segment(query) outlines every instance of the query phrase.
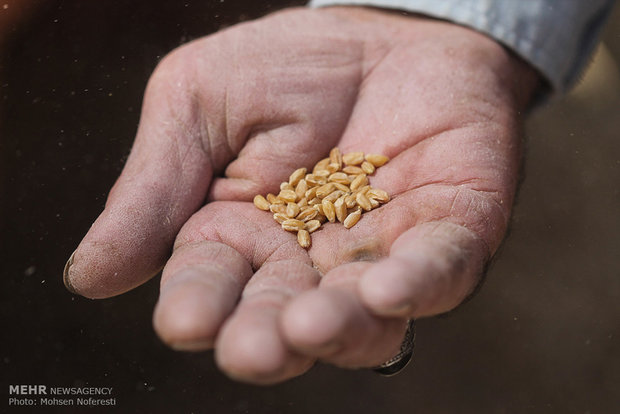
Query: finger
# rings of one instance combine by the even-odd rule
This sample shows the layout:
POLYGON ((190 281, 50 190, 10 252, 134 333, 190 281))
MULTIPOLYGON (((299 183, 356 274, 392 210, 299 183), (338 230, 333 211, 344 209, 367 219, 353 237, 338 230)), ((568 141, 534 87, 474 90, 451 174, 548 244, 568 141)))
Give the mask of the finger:
POLYGON ((291 299, 302 292, 317 286, 320 277, 307 258, 303 259, 304 253, 300 252, 298 256, 266 263, 257 271, 244 290, 242 299, 235 312, 223 327, 216 343, 216 363, 227 375, 238 380, 261 384, 273 384, 300 375, 308 370, 314 364, 314 358, 297 354, 291 351, 281 335, 279 323, 282 310, 291 299))
POLYGON ((213 170, 208 153, 200 146, 202 130, 199 104, 193 91, 184 52, 174 54, 162 62, 150 81, 146 92, 140 124, 133 148, 121 175, 110 193, 104 210, 94 223, 66 266, 64 280, 69 290, 91 298, 103 298, 124 292, 142 283, 159 271, 170 252, 175 235, 186 220, 204 201, 213 170))
POLYGON ((250 137, 237 158, 226 168, 225 177, 215 178, 209 191, 208 200, 236 200, 251 201, 255 194, 278 193, 280 182, 288 181, 291 173, 301 167, 310 168, 330 150, 336 143, 338 136, 332 132, 335 128, 328 130, 329 122, 323 114, 316 114, 315 124, 311 124, 306 120, 273 127, 257 132, 250 137), (317 131, 316 124, 321 126, 317 131))
POLYGON ((202 349, 210 347, 214 332, 218 331, 216 342, 216 360, 224 372, 237 379, 258 383, 274 382, 300 374, 312 365, 313 360, 293 355, 282 343, 277 324, 279 309, 288 297, 318 284, 319 274, 312 266, 306 251, 298 245, 296 235, 283 231, 270 215, 256 209, 251 203, 235 202, 212 202, 194 214, 179 233, 173 257, 165 269, 162 284, 172 286, 173 296, 163 293, 155 317, 160 335, 178 348, 178 342, 172 338, 183 338, 181 349, 202 349), (245 263, 252 268, 260 268, 244 289, 243 297, 233 314, 229 315, 238 297, 238 292, 247 276, 238 276, 240 271, 246 275, 249 271, 239 263, 245 263), (194 282, 197 278, 202 278, 200 290, 194 282), (187 275, 186 271, 195 272, 197 267, 200 273, 187 275), (222 327, 222 321, 228 317, 228 321, 222 327), (204 261, 208 262, 206 266, 199 264, 204 261))
POLYGON ((163 271, 159 299, 154 312, 153 322, 155 330, 164 343, 177 350, 198 351, 212 348, 216 335, 223 322, 234 309, 244 285, 252 275, 251 266, 244 257, 232 248, 222 243, 210 241, 198 241, 177 247, 163 271))
POLYGON ((357 294, 357 285, 360 276, 371 263, 356 262, 340 266, 324 276, 319 289, 302 294, 288 305, 282 317, 282 332, 288 343, 299 352, 339 366, 352 368, 377 366, 397 354, 406 329, 405 320, 398 318, 382 318, 372 314, 361 303, 357 294))
POLYGON ((472 292, 479 281, 485 264, 489 256, 489 247, 479 235, 466 227, 445 221, 419 224, 401 235, 393 244, 389 257, 369 266, 362 276, 359 286, 359 294, 365 306, 376 314, 388 317, 417 317, 434 315, 451 310, 463 301, 472 292))

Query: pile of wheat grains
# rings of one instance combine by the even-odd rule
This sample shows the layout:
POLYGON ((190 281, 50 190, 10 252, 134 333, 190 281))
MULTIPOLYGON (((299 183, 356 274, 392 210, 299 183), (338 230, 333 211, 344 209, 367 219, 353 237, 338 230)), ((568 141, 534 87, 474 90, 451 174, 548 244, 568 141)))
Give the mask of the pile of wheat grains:
POLYGON ((310 233, 319 229, 325 221, 342 223, 346 229, 353 227, 360 219, 363 212, 367 212, 389 201, 390 197, 386 191, 370 187, 367 176, 374 173, 376 169, 388 162, 389 158, 383 155, 353 152, 342 155, 338 148, 332 148, 328 157, 321 160, 313 167, 312 173, 307 173, 307 168, 299 168, 290 175, 288 182, 281 183, 279 194, 256 195, 253 201, 255 206, 263 211, 272 211, 274 220, 281 224, 284 230, 297 233, 298 244, 307 249, 311 244, 310 233))

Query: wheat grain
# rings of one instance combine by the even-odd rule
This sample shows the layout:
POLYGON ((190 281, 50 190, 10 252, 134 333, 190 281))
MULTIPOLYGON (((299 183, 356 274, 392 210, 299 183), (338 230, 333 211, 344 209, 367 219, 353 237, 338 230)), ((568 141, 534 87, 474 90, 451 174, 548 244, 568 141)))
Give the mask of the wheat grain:
POLYGON ((281 224, 285 221, 289 219, 289 217, 285 214, 279 213, 275 213, 273 216, 274 220, 279 223, 281 224))
POLYGON ((305 210, 299 213, 296 217, 296 219, 300 220, 305 222, 313 219, 319 214, 318 210, 311 207, 310 207, 305 210))
POLYGON ((323 213, 330 222, 334 222, 335 220, 335 209, 333 204, 331 201, 323 199, 322 203, 322 207, 323 213))
POLYGON ((364 193, 357 193, 356 197, 356 201, 358 205, 364 209, 365 211, 369 211, 372 210, 372 206, 369 200, 365 195, 364 193))
POLYGON ((287 206, 283 204, 272 204, 271 206, 270 204, 269 210, 273 213, 277 213, 286 214, 286 210, 287 206))
POLYGON ((360 220, 361 216, 361 210, 355 210, 346 217, 343 223, 344 227, 348 229, 352 227, 360 220))
POLYGON ((344 202, 347 208, 353 208, 356 204, 356 194, 351 194, 347 196, 346 196, 344 200, 344 202))
POLYGON ((351 175, 357 175, 365 173, 363 172, 365 171, 361 168, 357 166, 347 166, 342 169, 342 171, 345 173, 351 175))
POLYGON ((295 191, 291 190, 283 190, 279 193, 278 197, 286 202, 295 202, 297 197, 295 191))
POLYGON ((328 176, 328 182, 339 183, 343 185, 347 185, 350 184, 350 181, 347 174, 343 172, 335 172, 328 176))
POLYGON ((266 197, 267 201, 271 204, 282 204, 285 202, 273 194, 269 193, 266 197))
POLYGON ((300 168, 296 170, 289 176, 289 180, 288 183, 294 188, 305 175, 308 169, 304 168, 300 168))
POLYGON ((366 161, 370 162, 373 166, 377 167, 381 167, 389 161, 388 157, 384 155, 374 154, 367 154, 365 157, 366 161))
POLYGON ((310 233, 314 232, 315 231, 320 228, 321 224, 322 223, 318 220, 309 220, 305 225, 305 229, 310 233))
POLYGON ((323 198, 323 200, 327 200, 333 203, 334 202, 341 196, 345 193, 344 192, 340 190, 336 190, 334 191, 323 198))
POLYGON ((354 191, 368 184, 368 180, 366 174, 360 174, 351 182, 350 186, 349 186, 352 191, 354 191))
POLYGON ((256 195, 253 200, 254 205, 258 208, 265 211, 269 211, 270 203, 261 195, 256 195))
POLYGON ((300 212, 300 207, 296 203, 290 202, 287 204, 286 211, 286 215, 291 218, 293 218, 297 216, 300 212))
POLYGON ((342 223, 346 219, 347 211, 347 207, 345 203, 345 196, 343 196, 339 198, 334 202, 334 207, 336 215, 337 220, 342 223))
POLYGON ((327 181, 328 176, 331 175, 330 171, 326 170, 319 170, 313 173, 315 176, 325 178, 327 181))
POLYGON ((311 174, 307 174, 305 178, 306 181, 308 185, 316 186, 325 184, 327 182, 326 177, 321 176, 319 175, 311 174))
POLYGON ((341 168, 342 164, 342 156, 338 148, 336 147, 331 150, 329 154, 330 164, 334 164, 334 168, 337 167, 336 171, 341 168))
POLYGON ((307 203, 312 206, 313 206, 321 203, 321 199, 317 197, 315 197, 307 203))
POLYGON ((297 198, 301 199, 301 198, 305 197, 305 193, 306 193, 308 189, 308 185, 305 179, 301 178, 298 182, 295 187, 295 192, 297 196, 297 198))
POLYGON ((297 232, 297 238, 298 242, 301 247, 306 248, 310 247, 311 241, 310 235, 308 231, 304 229, 302 229, 297 232))
POLYGON ((349 193, 351 192, 350 188, 346 185, 335 182, 334 183, 335 188, 343 192, 344 193, 349 193))
POLYGON ((326 170, 328 165, 330 162, 330 158, 328 157, 317 162, 313 169, 313 174, 315 171, 322 170, 326 170))
POLYGON ((313 205, 313 207, 318 213, 319 214, 325 216, 322 203, 320 203, 318 204, 313 205))
POLYGON ((390 198, 387 192, 383 190, 377 188, 373 188, 368 190, 366 195, 370 198, 374 199, 382 203, 384 203, 390 200, 390 198))
POLYGON ((376 168, 375 167, 373 164, 367 161, 363 161, 361 165, 361 170, 362 168, 363 172, 369 175, 373 174, 374 173, 376 168))
POLYGON ((305 223, 302 221, 295 219, 287 219, 281 223, 281 225, 284 230, 291 231, 297 231, 305 228, 305 223))
POLYGON ((361 164, 364 160, 364 153, 362 152, 352 152, 346 154, 342 156, 342 161, 347 165, 357 165, 361 164))
POLYGON ((327 183, 317 189, 316 194, 317 197, 322 199, 333 192, 335 190, 335 186, 334 183, 327 183))
POLYGON ((326 168, 330 173, 334 173, 340 170, 341 164, 337 163, 330 163, 326 168))
POLYGON ((277 196, 269 192, 264 198, 261 194, 254 196, 253 203, 259 209, 273 212, 273 218, 284 230, 297 233, 297 240, 300 246, 308 249, 311 245, 311 233, 318 230, 325 221, 342 223, 348 229, 354 226, 360 219, 362 214, 373 209, 390 200, 389 194, 385 191, 370 186, 368 176, 373 174, 377 168, 389 161, 388 157, 376 154, 365 154, 361 152, 350 152, 343 155, 337 147, 331 150, 328 157, 322 159, 315 164, 310 174, 306 167, 298 168, 289 176, 288 181, 282 182, 277 196))

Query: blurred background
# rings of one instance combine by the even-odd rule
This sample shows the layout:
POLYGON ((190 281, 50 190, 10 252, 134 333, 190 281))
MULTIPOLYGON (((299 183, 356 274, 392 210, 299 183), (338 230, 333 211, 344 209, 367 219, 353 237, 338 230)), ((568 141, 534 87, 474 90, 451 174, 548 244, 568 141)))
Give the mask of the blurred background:
MULTIPOLYGON (((525 172, 509 236, 498 255, 478 296, 451 314, 419 321, 415 360, 401 375, 385 379, 365 370, 344 371, 319 364, 304 376, 273 387, 258 387, 232 382, 215 369, 212 353, 190 354, 176 353, 162 346, 151 328, 151 315, 158 293, 158 278, 127 294, 98 302, 71 295, 62 284, 62 270, 66 260, 104 206, 106 195, 126 160, 137 126, 144 87, 158 60, 174 47, 240 21, 254 18, 283 7, 305 3, 286 1, 261 2, 222 0, 148 1, 0 0, 0 314, 3 335, 0 344, 1 412, 7 410, 8 384, 113 387, 117 412, 140 413, 178 412, 243 413, 456 413, 608 413, 620 411, 620 101, 620 9, 616 7, 593 63, 580 85, 571 94, 532 113, 526 125, 527 154, 525 172)), ((78 410, 60 407, 46 411, 70 412, 78 410)))

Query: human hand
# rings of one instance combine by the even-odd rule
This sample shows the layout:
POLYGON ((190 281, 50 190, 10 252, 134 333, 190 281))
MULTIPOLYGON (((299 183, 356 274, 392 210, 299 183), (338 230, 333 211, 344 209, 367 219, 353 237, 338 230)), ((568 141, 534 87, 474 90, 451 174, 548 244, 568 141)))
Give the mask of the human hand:
POLYGON ((232 28, 184 46, 165 58, 153 75, 146 92, 141 121, 132 152, 102 212, 70 260, 64 276, 69 289, 90 298, 104 298, 130 290, 152 277, 164 266, 160 298, 154 314, 154 327, 164 342, 177 349, 200 350, 215 347, 217 364, 231 377, 260 384, 278 382, 305 372, 318 359, 344 367, 376 366, 397 352, 408 318, 434 315, 454 308, 475 288, 487 260, 493 255, 505 233, 516 186, 520 155, 519 120, 538 81, 536 73, 487 37, 453 24, 359 8, 332 8, 318 10, 292 9, 232 28), (327 224, 312 235, 312 247, 306 251, 297 244, 295 234, 284 232, 269 214, 256 209, 251 202, 254 194, 274 192, 295 168, 312 165, 336 145, 342 150, 386 154, 392 159, 371 178, 372 185, 386 190, 393 198, 388 204, 365 214, 353 229, 327 224))

